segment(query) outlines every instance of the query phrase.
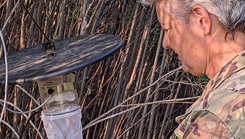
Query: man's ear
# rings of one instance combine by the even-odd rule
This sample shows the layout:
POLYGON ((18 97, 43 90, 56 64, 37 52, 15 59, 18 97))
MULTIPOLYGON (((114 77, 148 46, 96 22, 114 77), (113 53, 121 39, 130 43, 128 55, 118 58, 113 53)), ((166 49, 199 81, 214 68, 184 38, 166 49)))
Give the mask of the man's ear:
POLYGON ((199 27, 203 30, 204 34, 206 34, 206 35, 210 33, 211 31, 211 19, 210 15, 204 7, 198 5, 194 5, 192 9, 192 14, 194 18, 194 19, 197 23, 199 27))

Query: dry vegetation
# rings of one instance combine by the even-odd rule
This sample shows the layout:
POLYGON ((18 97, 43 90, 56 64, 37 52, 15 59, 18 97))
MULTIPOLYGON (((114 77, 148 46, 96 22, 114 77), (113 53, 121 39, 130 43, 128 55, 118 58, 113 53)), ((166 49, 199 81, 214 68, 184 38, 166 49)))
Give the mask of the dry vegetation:
MULTIPOLYGON (((185 73, 179 68, 180 64, 172 51, 162 49, 161 44, 163 33, 157 21, 154 8, 144 7, 137 1, 133 0, 22 0, 27 9, 49 39, 52 40, 87 34, 102 33, 114 34, 120 36, 124 42, 123 48, 115 55, 99 63, 77 72, 77 78, 76 83, 83 115, 82 122, 84 129, 84 139, 112 139, 116 138, 129 139, 151 139, 168 138, 176 126, 175 117, 183 113, 195 99, 178 100, 178 99, 198 96, 207 81, 205 77, 195 78, 185 73)), ((4 31, 4 35, 8 48, 9 54, 41 43, 47 41, 31 18, 20 3, 9 21, 4 31)), ((23 115, 16 115, 6 110, 4 117, 4 122, 10 124, 19 135, 24 133, 22 138, 39 139, 40 135, 36 131, 31 124, 27 123, 27 118, 23 115)), ((23 110, 32 109, 36 107, 35 103, 26 95, 14 86, 9 86, 9 95, 8 100, 23 110)), ((16 4, 18 0, 0 0, 0 28, 2 28, 9 14, 16 4)), ((17 138, 6 124, 1 123, 0 134, 1 138, 17 138)), ((39 96, 36 83, 20 84, 39 101, 39 96)), ((31 119, 45 139, 46 137, 40 117, 40 113, 38 113, 31 119)), ((1 99, 3 99, 4 87, 2 84, 0 92, 1 99)), ((33 113, 25 115, 30 117, 33 113)))

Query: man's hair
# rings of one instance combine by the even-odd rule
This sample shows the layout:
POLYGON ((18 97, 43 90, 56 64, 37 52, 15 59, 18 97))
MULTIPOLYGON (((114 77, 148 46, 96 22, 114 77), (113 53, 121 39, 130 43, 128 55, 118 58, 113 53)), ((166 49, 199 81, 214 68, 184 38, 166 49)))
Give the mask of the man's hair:
MULTIPOLYGON (((178 18, 183 20, 183 21, 187 22, 189 21, 189 17, 191 13, 192 7, 195 5, 199 5, 203 7, 210 13, 216 16, 219 21, 223 27, 227 32, 233 33, 238 30, 243 31, 245 32, 245 0, 161 0, 163 1, 167 1, 171 6, 173 2, 175 5, 169 12, 174 15, 178 18)), ((155 0, 156 4, 160 0, 155 0)))

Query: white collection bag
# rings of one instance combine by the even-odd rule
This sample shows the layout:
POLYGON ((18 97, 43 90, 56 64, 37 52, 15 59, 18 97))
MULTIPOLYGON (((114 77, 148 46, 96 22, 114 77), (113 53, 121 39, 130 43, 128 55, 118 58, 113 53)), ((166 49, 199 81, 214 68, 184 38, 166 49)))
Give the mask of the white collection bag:
POLYGON ((66 112, 65 111, 61 113, 53 114, 53 115, 42 113, 42 116, 41 116, 44 126, 48 139, 83 139, 82 132, 82 126, 81 119, 82 117, 80 108, 78 108, 72 111, 70 110, 66 112))

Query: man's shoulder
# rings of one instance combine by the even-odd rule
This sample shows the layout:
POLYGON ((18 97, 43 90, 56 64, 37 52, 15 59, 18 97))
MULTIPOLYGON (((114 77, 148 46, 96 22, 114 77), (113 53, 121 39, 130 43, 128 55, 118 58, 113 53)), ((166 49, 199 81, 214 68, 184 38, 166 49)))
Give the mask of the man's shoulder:
POLYGON ((245 136, 245 124, 245 75, 245 71, 244 69, 239 71, 238 72, 222 82, 218 88, 213 89, 210 93, 210 94, 205 97, 203 103, 202 102, 203 108, 203 109, 207 110, 218 116, 222 121, 226 127, 230 130, 235 137, 240 138, 245 136))
POLYGON ((208 138, 209 135, 213 135, 217 134, 227 137, 231 139, 236 138, 244 138, 245 136, 245 120, 245 70, 241 68, 240 70, 232 74, 231 73, 229 77, 225 75, 222 79, 218 79, 215 81, 220 82, 216 87, 210 86, 210 89, 207 89, 206 95, 197 103, 193 109, 184 120, 180 123, 179 127, 175 131, 173 137, 174 139, 180 137, 187 136, 191 138, 201 137, 208 138), (201 135, 201 131, 206 131, 204 132, 201 135))
POLYGON ((207 110, 217 115, 222 119, 225 119, 232 113, 237 109, 244 108, 245 106, 245 69, 243 69, 225 80, 218 86, 220 87, 215 88, 208 93, 203 100, 201 104, 201 109, 207 110), (239 104, 239 108, 238 107, 239 104))
POLYGON ((207 110, 197 110, 199 111, 194 111, 190 113, 188 117, 183 121, 175 131, 171 139, 179 139, 186 138, 191 139, 204 138, 221 138, 234 139, 234 137, 232 131, 228 128, 226 126, 223 122, 218 116, 211 112, 207 110))

